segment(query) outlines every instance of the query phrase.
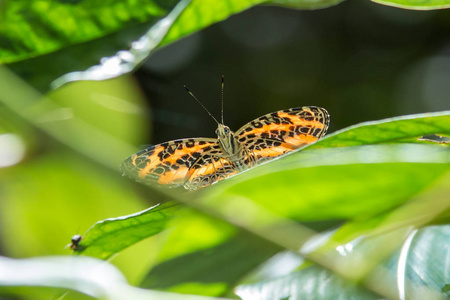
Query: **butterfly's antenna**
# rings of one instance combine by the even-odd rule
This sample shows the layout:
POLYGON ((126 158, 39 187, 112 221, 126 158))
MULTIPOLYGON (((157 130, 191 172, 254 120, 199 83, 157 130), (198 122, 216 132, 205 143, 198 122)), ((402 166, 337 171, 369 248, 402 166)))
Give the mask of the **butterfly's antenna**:
POLYGON ((222 124, 224 124, 224 120, 223 115, 224 107, 223 102, 224 104, 224 75, 222 75, 222 90, 221 97, 222 103, 221 116, 222 124))
POLYGON ((185 84, 184 87, 187 91, 201 106, 216 122, 216 123, 220 124, 219 123, 216 119, 206 108, 196 97, 187 87, 185 84))

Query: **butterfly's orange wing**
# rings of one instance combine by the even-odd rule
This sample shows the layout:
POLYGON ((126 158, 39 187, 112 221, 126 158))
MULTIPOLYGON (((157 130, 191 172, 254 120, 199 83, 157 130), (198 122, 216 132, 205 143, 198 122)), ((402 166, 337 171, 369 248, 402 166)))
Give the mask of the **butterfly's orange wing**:
POLYGON ((219 158, 221 150, 216 139, 200 138, 195 138, 191 139, 182 139, 163 143, 148 148, 130 156, 122 163, 121 168, 122 172, 137 181, 149 184, 157 183, 167 187, 176 187, 185 186, 186 189, 192 190, 209 185, 214 182, 222 179, 236 172, 234 165, 224 158, 219 158))
POLYGON ((239 129, 235 134, 241 144, 243 144, 256 163, 262 162, 295 150, 316 141, 326 133, 329 125, 330 117, 327 111, 323 108, 312 106, 301 107, 288 109, 275 112, 265 115, 250 122, 239 129))

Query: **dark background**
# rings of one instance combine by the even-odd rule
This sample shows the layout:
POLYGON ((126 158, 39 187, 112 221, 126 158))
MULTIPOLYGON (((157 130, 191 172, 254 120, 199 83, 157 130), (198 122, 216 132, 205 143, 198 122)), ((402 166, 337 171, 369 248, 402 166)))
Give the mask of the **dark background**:
POLYGON ((220 77, 225 74, 225 123, 234 131, 253 119, 270 112, 297 106, 312 105, 322 106, 328 110, 331 116, 330 132, 361 122, 414 113, 430 112, 450 109, 450 14, 449 10, 431 11, 412 11, 389 7, 366 1, 347 1, 334 7, 312 11, 302 11, 273 6, 259 6, 246 11, 161 49, 152 56, 135 74, 151 106, 152 136, 147 139, 154 144, 177 138, 198 137, 215 137, 216 124, 185 91, 182 85, 187 85, 216 118, 220 119, 220 77))

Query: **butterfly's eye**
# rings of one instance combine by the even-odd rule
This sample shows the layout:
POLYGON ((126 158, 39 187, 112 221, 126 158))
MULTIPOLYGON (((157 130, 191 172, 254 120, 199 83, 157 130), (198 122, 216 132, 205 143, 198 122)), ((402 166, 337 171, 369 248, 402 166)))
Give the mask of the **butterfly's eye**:
POLYGON ((227 127, 224 127, 224 131, 227 135, 230 131, 231 130, 227 127))

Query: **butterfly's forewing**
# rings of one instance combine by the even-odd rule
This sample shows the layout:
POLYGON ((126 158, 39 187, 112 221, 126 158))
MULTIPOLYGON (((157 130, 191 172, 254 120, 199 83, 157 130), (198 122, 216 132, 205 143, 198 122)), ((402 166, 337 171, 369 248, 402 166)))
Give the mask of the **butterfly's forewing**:
POLYGON ((121 168, 122 172, 131 178, 147 184, 157 183, 169 187, 174 187, 183 186, 192 175, 196 169, 192 168, 193 166, 200 167, 199 161, 201 160, 207 163, 204 159, 205 155, 210 155, 217 150, 218 144, 216 139, 204 138, 196 138, 194 139, 181 139, 163 143, 148 148, 130 156, 122 163, 121 168))
POLYGON ((265 115, 250 122, 239 129, 236 133, 239 142, 245 146, 249 153, 253 155, 257 162, 261 162, 278 156, 315 142, 325 134, 328 128, 330 118, 328 112, 323 108, 312 106, 301 107, 278 111, 265 115))

